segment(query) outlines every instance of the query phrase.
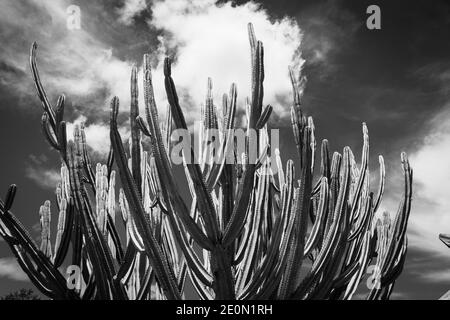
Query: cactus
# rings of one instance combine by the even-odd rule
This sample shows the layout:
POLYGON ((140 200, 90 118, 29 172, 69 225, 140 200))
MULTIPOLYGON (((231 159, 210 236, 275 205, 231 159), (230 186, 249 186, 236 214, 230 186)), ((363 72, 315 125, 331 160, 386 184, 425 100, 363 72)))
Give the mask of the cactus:
MULTIPOLYGON (((445 245, 450 248, 450 236, 449 234, 445 234, 441 233, 440 235, 439 233, 439 238, 443 243, 445 245)), ((438 299, 440 300, 450 300, 450 290, 443 295, 438 299)))
POLYGON ((183 299, 188 278, 201 299, 351 299, 373 261, 378 271, 378 284, 369 290, 367 299, 388 299, 403 267, 407 248, 406 229, 411 203, 412 172, 405 153, 401 157, 404 176, 404 195, 397 214, 392 221, 388 213, 379 218, 374 215, 379 207, 384 189, 385 173, 383 157, 379 157, 380 171, 379 187, 375 194, 369 187, 369 138, 367 126, 363 124, 363 146, 361 162, 358 166, 349 146, 330 156, 328 140, 322 140, 320 151, 320 173, 314 178, 316 145, 314 121, 303 113, 300 102, 301 84, 290 70, 294 99, 291 111, 291 122, 298 155, 297 173, 292 159, 283 164, 279 149, 271 150, 268 121, 272 112, 272 106, 263 106, 264 54, 263 43, 256 39, 253 27, 249 24, 252 70, 251 96, 247 101, 247 131, 244 154, 231 151, 234 143, 231 129, 235 129, 235 116, 237 108, 237 87, 232 83, 229 94, 223 95, 222 112, 218 111, 211 94, 212 82, 209 78, 205 104, 203 109, 200 150, 182 150, 184 169, 191 197, 187 203, 179 188, 169 157, 173 146, 170 139, 173 129, 188 129, 172 76, 170 58, 164 60, 164 82, 169 104, 165 119, 160 121, 153 91, 151 70, 148 55, 143 56, 145 116, 140 116, 138 104, 137 68, 133 67, 131 74, 130 139, 128 156, 118 130, 119 99, 115 96, 111 102, 110 125, 111 150, 106 164, 92 166, 83 125, 76 126, 71 140, 67 140, 64 116, 64 95, 59 98, 56 107, 51 106, 40 80, 36 62, 36 44, 32 45, 30 57, 32 74, 43 107, 42 126, 45 137, 61 157, 61 180, 56 189, 58 216, 56 240, 53 246, 50 235, 51 204, 47 200, 40 210, 42 234, 39 248, 10 210, 17 187, 11 186, 4 202, 0 202, 0 233, 35 286, 44 294, 53 299, 183 299), (80 267, 81 286, 74 288, 67 287, 63 263, 80 267), (214 159, 208 139, 210 130, 219 131, 219 147, 214 159), (258 145, 258 161, 251 161, 249 146, 258 145), (142 142, 145 138, 150 143, 150 149, 145 151, 142 142), (116 173, 122 187, 116 191, 116 173), (230 153, 234 161, 225 160, 230 153), (119 232, 121 223, 126 232, 119 232), (186 161, 197 157, 201 161, 186 161))

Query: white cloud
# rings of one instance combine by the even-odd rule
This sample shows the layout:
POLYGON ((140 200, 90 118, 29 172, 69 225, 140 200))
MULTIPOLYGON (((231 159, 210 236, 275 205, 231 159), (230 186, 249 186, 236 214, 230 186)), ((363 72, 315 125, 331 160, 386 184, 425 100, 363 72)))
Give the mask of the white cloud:
POLYGON ((245 97, 250 96, 250 50, 247 31, 247 23, 252 22, 258 39, 263 42, 265 59, 264 103, 273 105, 276 112, 281 116, 286 116, 290 105, 281 105, 291 93, 291 89, 288 73, 288 66, 293 65, 299 71, 303 61, 299 51, 302 38, 301 32, 295 20, 287 17, 280 20, 272 20, 266 11, 252 1, 242 5, 233 5, 229 2, 217 4, 215 0, 168 0, 166 1, 155 1, 152 5, 152 20, 148 23, 165 32, 160 48, 159 63, 154 74, 155 80, 155 90, 158 100, 165 96, 162 83, 162 69, 165 52, 176 52, 177 59, 172 68, 172 74, 185 111, 189 107, 186 117, 191 121, 197 117, 206 92, 207 77, 211 77, 213 81, 213 89, 217 104, 220 105, 222 93, 228 93, 231 83, 236 82, 238 91, 238 99, 242 108, 245 97))
MULTIPOLYGON (((80 103, 80 99, 85 105, 85 113, 89 113, 91 109, 101 107, 107 109, 112 95, 118 95, 125 104, 129 99, 129 77, 131 70, 131 62, 122 60, 114 56, 111 47, 87 31, 83 22, 93 18, 85 11, 81 10, 82 24, 80 30, 70 31, 66 29, 67 14, 66 9, 71 3, 67 1, 30 0, 25 2, 13 1, 1 2, 0 7, 0 26, 5 30, 11 30, 7 33, 0 33, 1 39, 8 44, 3 47, 0 53, 0 60, 29 75, 28 58, 28 48, 24 48, 25 39, 33 38, 38 40, 39 47, 37 60, 44 86, 50 95, 64 93, 71 98, 74 103, 80 103), (21 17, 31 9, 42 10, 29 20, 21 17), (51 23, 37 28, 37 24, 42 23, 44 12, 51 23), (11 41, 11 32, 15 33, 21 41, 15 42, 11 41), (99 93, 107 92, 105 101, 98 101, 99 93)), ((27 80, 14 83, 16 91, 26 94, 33 92, 27 80)), ((31 46, 31 42, 27 45, 31 46)))
POLYGON ((450 157, 450 112, 444 111, 436 116, 430 123, 432 129, 430 133, 424 138, 422 147, 416 152, 409 157, 414 170, 414 186, 415 190, 412 210, 409 226, 411 237, 411 245, 419 247, 426 250, 434 251, 440 254, 448 256, 450 251, 438 238, 438 233, 450 233, 450 189, 448 184, 450 180, 450 165, 448 160, 450 157))
POLYGON ((21 281, 28 281, 28 277, 27 276, 22 270, 15 258, 11 257, 3 257, 5 258, 0 258, 0 277, 4 277, 8 278, 12 280, 21 281))
MULTIPOLYGON (((107 155, 110 149, 110 131, 109 124, 99 123, 91 123, 93 124, 85 125, 84 129, 88 146, 92 148, 94 152, 98 153, 100 155, 107 155)), ((73 139, 75 125, 80 125, 81 123, 85 123, 88 119, 82 115, 72 122, 68 123, 66 128, 67 132, 67 136, 68 140, 73 139)), ((120 133, 123 141, 127 141, 130 135, 128 125, 124 125, 119 128, 120 133)))
MULTIPOLYGON (((272 19, 264 9, 252 2, 241 5, 226 3, 217 4, 215 0, 168 0, 151 2, 152 19, 147 22, 162 33, 158 50, 152 53, 156 66, 153 74, 156 97, 160 110, 164 110, 167 103, 162 68, 166 52, 175 53, 177 59, 173 65, 172 72, 188 123, 198 118, 201 104, 204 100, 207 78, 212 77, 216 104, 220 107, 222 94, 228 92, 232 82, 237 83, 239 108, 243 109, 245 98, 250 95, 250 51, 247 32, 247 22, 253 22, 258 40, 263 41, 265 50, 265 95, 264 104, 272 104, 279 116, 288 116, 291 87, 288 74, 288 66, 293 65, 299 72, 303 61, 299 51, 302 38, 301 30, 293 18, 272 19)), ((106 116, 111 96, 119 96, 121 103, 121 112, 127 112, 130 100, 130 77, 132 62, 114 55, 115 51, 94 33, 88 30, 86 22, 93 19, 89 12, 81 11, 81 30, 66 31, 67 8, 71 3, 67 1, 29 0, 25 2, 0 3, 0 28, 16 31, 24 39, 35 38, 39 40, 38 61, 42 81, 50 96, 64 92, 73 104, 83 108, 79 110, 90 124, 86 128, 88 144, 101 153, 107 152, 109 144, 106 126, 102 123, 91 124, 93 120, 106 116), (16 21, 29 9, 30 3, 42 10, 31 20, 24 19, 20 24, 16 21), (46 20, 52 22, 42 28, 36 28, 36 24, 42 23, 42 11, 47 15, 46 20)), ((28 74, 28 52, 23 47, 23 42, 19 45, 9 40, 10 36, 0 33, 1 39, 9 43, 0 54, 0 59, 28 74)), ((145 1, 127 0, 118 12, 122 23, 127 24, 145 8, 145 1)), ((28 81, 18 81, 15 89, 27 95, 35 92, 28 81)), ((142 87, 140 97, 143 102, 142 87)), ((142 71, 138 76, 142 80, 142 71)), ((140 88, 143 81, 139 80, 140 88)))
POLYGON ((60 180, 60 175, 58 171, 54 169, 48 169, 41 167, 28 166, 26 169, 26 177, 30 179, 43 188, 48 189, 56 189, 57 184, 60 180))
POLYGON ((119 15, 119 21, 125 25, 129 25, 133 23, 133 18, 141 12, 146 9, 146 0, 126 0, 121 8, 117 10, 117 11, 119 15))

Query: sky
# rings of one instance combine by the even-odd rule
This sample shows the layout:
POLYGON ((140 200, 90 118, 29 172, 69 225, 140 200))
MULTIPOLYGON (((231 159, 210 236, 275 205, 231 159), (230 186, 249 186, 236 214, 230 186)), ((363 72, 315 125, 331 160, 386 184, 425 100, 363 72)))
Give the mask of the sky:
MULTIPOLYGON (((218 99, 236 81, 238 90, 238 102, 241 106, 250 89, 250 60, 246 26, 249 21, 254 24, 257 37, 265 44, 265 103, 275 107, 270 124, 281 128, 281 150, 284 161, 295 156, 288 111, 292 100, 287 66, 307 79, 302 100, 305 111, 314 118, 317 141, 327 137, 333 150, 340 150, 348 144, 359 158, 362 145, 361 122, 367 122, 370 136, 371 172, 376 176, 378 154, 385 156, 387 183, 382 208, 394 213, 401 194, 402 177, 399 153, 407 152, 414 171, 413 203, 408 230, 409 248, 404 271, 398 280, 392 299, 437 299, 450 289, 450 251, 438 239, 438 233, 450 233, 450 190, 447 185, 450 178, 450 85, 450 5, 443 1, 296 0, 256 1, 174 0, 122 0, 106 1, 2 0, 0 4, 0 165, 0 194, 5 194, 9 184, 16 183, 19 189, 12 212, 39 238, 39 206, 47 199, 53 200, 59 169, 59 160, 44 139, 40 128, 41 106, 34 89, 28 65, 29 50, 33 41, 38 41, 38 63, 44 85, 51 101, 55 103, 59 94, 64 93, 67 99, 66 117, 71 132, 74 123, 85 122, 88 142, 96 160, 103 161, 109 148, 108 111, 111 97, 118 95, 122 105, 121 122, 126 123, 126 107, 129 103, 129 81, 132 65, 141 65, 143 53, 151 54, 157 104, 163 109, 166 104, 162 72, 162 59, 167 55, 173 58, 173 75, 187 119, 190 124, 198 117, 206 89, 208 76, 212 78, 214 98, 218 99), (374 3, 381 8, 381 30, 368 30, 366 8, 374 3), (81 11, 80 30, 67 29, 68 5, 77 5, 81 11)), ((0 240, 0 295, 21 287, 33 287, 16 263, 4 241, 0 240)))

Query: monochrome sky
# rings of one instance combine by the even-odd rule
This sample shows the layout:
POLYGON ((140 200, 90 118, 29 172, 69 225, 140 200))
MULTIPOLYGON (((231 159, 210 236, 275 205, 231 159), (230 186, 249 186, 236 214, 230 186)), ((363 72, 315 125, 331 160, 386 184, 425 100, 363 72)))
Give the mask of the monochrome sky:
MULTIPOLYGON (((288 65, 307 78, 303 99, 305 111, 314 117, 318 141, 326 137, 335 151, 349 145, 359 158, 362 145, 361 123, 366 121, 370 135, 371 168, 376 182, 377 154, 384 154, 387 170, 387 188, 382 208, 394 214, 402 189, 400 151, 408 152, 414 172, 414 197, 408 232, 409 246, 405 269, 397 284, 393 298, 402 299, 413 298, 436 299, 450 289, 450 251, 438 239, 438 233, 450 232, 450 163, 450 12, 450 6, 444 1, 294 0, 239 1, 191 0, 77 0, 2 0, 0 4, 0 166, 0 193, 4 194, 9 184, 17 183, 19 190, 13 210, 38 239, 38 208, 47 199, 53 200, 55 185, 58 179, 58 157, 45 142, 40 129, 41 107, 31 80, 28 62, 29 50, 33 41, 38 41, 38 63, 44 85, 53 103, 61 92, 67 96, 67 118, 71 132, 74 123, 85 122, 88 142, 97 160, 103 161, 109 148, 108 119, 109 101, 114 94, 120 98, 124 125, 129 101, 129 81, 131 68, 135 63, 140 67, 143 53, 151 53, 157 103, 163 111, 166 104, 162 74, 162 59, 167 55, 174 59, 173 75, 189 124, 197 119, 206 89, 207 77, 212 77, 214 96, 218 99, 236 81, 240 108, 249 92, 250 63, 246 24, 252 21, 258 38, 265 44, 265 103, 275 106, 271 125, 282 128, 281 149, 284 160, 295 157, 288 115, 291 99, 288 65), (381 30, 368 30, 366 8, 375 3, 381 8, 381 30), (73 4, 81 8, 81 30, 67 30, 67 7, 73 4)), ((31 286, 13 258, 5 242, 0 239, 0 295, 17 288, 31 286)))

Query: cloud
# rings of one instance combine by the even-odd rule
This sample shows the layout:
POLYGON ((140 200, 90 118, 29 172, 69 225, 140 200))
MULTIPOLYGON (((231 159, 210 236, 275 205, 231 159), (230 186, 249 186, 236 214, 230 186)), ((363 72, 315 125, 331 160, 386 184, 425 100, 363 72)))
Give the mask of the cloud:
POLYGON ((49 167, 52 165, 49 160, 47 156, 43 154, 38 155, 30 154, 26 165, 25 172, 26 177, 34 182, 39 186, 44 189, 49 189, 54 190, 60 180, 60 173, 57 169, 49 167))
POLYGON ((160 42, 158 62, 154 75, 155 79, 155 89, 157 100, 165 96, 161 81, 162 77, 163 59, 166 54, 176 57, 172 70, 173 77, 188 120, 198 118, 200 106, 203 102, 206 91, 207 78, 212 77, 215 100, 218 105, 223 93, 227 93, 233 81, 237 84, 239 104, 242 108, 245 97, 250 96, 250 50, 247 31, 247 23, 252 22, 258 39, 263 42, 265 58, 264 104, 272 104, 279 116, 287 116, 288 106, 285 101, 292 93, 288 73, 288 65, 296 66, 298 73, 303 63, 300 53, 302 33, 294 18, 272 19, 261 6, 253 2, 237 5, 230 2, 220 3, 214 0, 169 0, 153 2, 151 7, 152 17, 148 22, 152 27, 162 31, 163 35, 159 38, 160 42))
POLYGON ((450 113, 448 110, 449 104, 446 109, 437 114, 428 124, 432 129, 423 140, 419 149, 409 157, 414 169, 415 192, 414 193, 413 211, 410 218, 411 244, 428 250, 437 252, 443 255, 450 255, 449 250, 438 239, 438 233, 450 233, 450 190, 448 186, 450 179, 450 166, 448 160, 450 156, 450 113))
POLYGON ((28 277, 27 276, 22 270, 15 258, 11 257, 3 257, 5 258, 0 258, 0 277, 3 277, 18 281, 28 281, 28 277))
POLYGON ((53 169, 46 169, 42 167, 27 166, 25 176, 30 179, 43 188, 48 189, 56 189, 57 184, 60 180, 60 175, 58 171, 53 169))
POLYGON ((449 282, 450 280, 450 270, 446 269, 442 269, 444 270, 439 270, 432 272, 428 272, 422 273, 420 274, 421 278, 422 279, 428 282, 438 282, 436 283, 449 282))
MULTIPOLYGON (((81 125, 81 122, 85 124, 84 130, 85 132, 87 145, 96 153, 94 157, 107 155, 110 149, 110 130, 109 125, 101 122, 92 123, 85 125, 88 120, 86 116, 81 115, 78 118, 71 122, 67 123, 67 128, 66 126, 68 140, 73 139, 74 133, 75 125, 81 125)), ((123 141, 126 142, 130 135, 129 124, 120 127, 119 132, 121 135, 123 141)))
POLYGON ((88 27, 93 18, 89 16, 89 10, 82 10, 82 29, 69 31, 66 27, 67 16, 66 9, 71 4, 67 1, 33 0, 26 1, 8 1, 0 3, 0 41, 5 44, 0 52, 0 66, 7 66, 10 72, 18 73, 20 77, 15 76, 14 81, 7 81, 6 85, 12 86, 17 92, 23 95, 35 95, 35 91, 32 87, 29 74, 28 57, 29 51, 32 41, 38 40, 38 66, 41 72, 41 78, 50 96, 61 93, 65 93, 77 104, 83 104, 85 114, 89 113, 93 109, 98 109, 99 105, 108 108, 109 99, 114 95, 118 95, 124 102, 129 101, 129 75, 131 71, 131 62, 117 58, 113 53, 113 48, 89 31, 88 27))
POLYGON ((298 18, 300 26, 305 34, 302 47, 307 65, 320 66, 321 76, 325 76, 336 70, 337 66, 334 60, 336 54, 349 45, 353 38, 354 34, 361 25, 361 20, 340 5, 340 1, 327 1, 311 6, 301 11, 298 18))
MULTIPOLYGON (((123 24, 130 25, 146 8, 145 1, 127 0, 121 8, 113 7, 103 8, 104 4, 91 5, 81 4, 81 29, 69 31, 66 27, 67 15, 66 10, 71 1, 29 0, 0 3, 0 41, 5 44, 0 52, 0 68, 5 70, 0 80, 23 98, 33 97, 36 107, 40 108, 29 74, 28 57, 31 41, 39 40, 38 63, 43 83, 53 103, 57 94, 65 93, 68 98, 66 117, 67 122, 80 121, 80 114, 85 117, 88 142, 99 153, 107 152, 109 143, 106 127, 110 98, 118 96, 121 102, 121 112, 127 112, 130 101, 130 75, 135 53, 117 40, 111 41, 112 35, 96 31, 96 13, 100 12, 113 22, 108 32, 122 36, 132 31, 124 29, 123 24), (12 41, 12 33, 17 41, 12 41)), ((172 72, 187 120, 191 124, 198 116, 206 91, 207 78, 212 76, 215 101, 220 106, 222 94, 228 92, 232 82, 237 83, 239 108, 243 109, 245 98, 250 95, 250 51, 247 33, 247 22, 253 22, 258 39, 263 40, 265 51, 265 95, 264 104, 272 104, 278 116, 288 116, 291 89, 288 74, 288 65, 296 66, 298 73, 303 63, 300 50, 302 33, 294 18, 273 19, 259 4, 251 2, 241 5, 217 2, 213 0, 171 0, 150 2, 151 17, 148 21, 148 30, 158 41, 156 50, 152 52, 155 69, 153 76, 158 107, 163 111, 167 105, 163 73, 163 60, 166 54, 175 57, 172 72)), ((47 182, 54 175, 50 172, 29 169, 29 177, 36 179, 44 176, 47 182)), ((143 108, 142 71, 139 71, 140 108, 143 108)))
POLYGON ((117 11, 119 15, 119 21, 125 25, 129 25, 133 23, 134 17, 147 8, 146 1, 147 0, 126 0, 121 8, 117 10, 117 11))

